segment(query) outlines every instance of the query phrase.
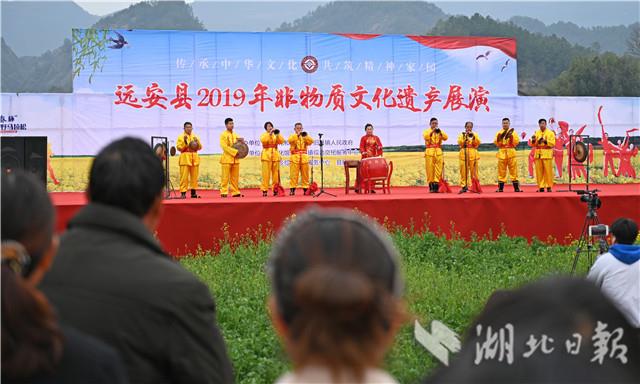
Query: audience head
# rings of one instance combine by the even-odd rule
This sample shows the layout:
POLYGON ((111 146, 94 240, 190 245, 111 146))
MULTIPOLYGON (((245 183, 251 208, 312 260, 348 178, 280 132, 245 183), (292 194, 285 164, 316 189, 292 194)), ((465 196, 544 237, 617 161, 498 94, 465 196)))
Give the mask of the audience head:
MULTIPOLYGON (((637 333, 624 317, 596 286, 584 280, 565 278, 553 278, 538 281, 514 291, 498 291, 488 300, 484 309, 469 328, 462 349, 454 358, 450 366, 441 370, 427 381, 433 383, 519 383, 524 382, 537 383, 634 382, 640 375, 640 344, 637 333), (591 361, 596 352, 596 329, 606 326, 604 331, 622 333, 617 345, 625 345, 627 364, 607 355, 602 365, 591 361), (513 326, 513 361, 509 365, 506 353, 501 363, 498 359, 499 350, 492 360, 482 353, 482 346, 486 343, 488 326, 495 333, 508 329, 508 325, 513 326), (554 348, 551 353, 543 354, 541 344, 532 355, 525 358, 524 354, 530 351, 531 335, 539 342, 546 336, 546 349, 554 348), (575 351, 575 344, 580 339, 580 347, 576 355, 568 351, 575 351), (573 347, 567 348, 566 341, 573 343, 573 347)), ((505 331, 504 336, 508 343, 510 333, 505 331)))
POLYGON ((2 376, 16 380, 29 378, 37 374, 52 372, 61 358, 63 341, 52 309, 43 294, 35 288, 47 271, 58 248, 58 241, 54 233, 54 209, 43 184, 32 175, 17 170, 9 174, 2 173, 1 221, 2 259, 1 293, 2 297, 2 376))
POLYGON ((345 374, 361 378, 365 370, 379 365, 397 330, 405 318, 404 309, 401 298, 403 285, 399 270, 397 253, 389 238, 375 223, 348 211, 340 210, 311 210, 297 217, 280 233, 273 246, 269 264, 272 283, 272 294, 270 306, 275 328, 284 340, 285 345, 296 368, 314 365, 327 366, 335 377, 345 374))
POLYGON ((93 203, 98 203, 121 209, 141 218, 150 229, 154 229, 159 220, 162 204, 162 192, 164 184, 164 171, 161 161, 154 153, 150 146, 142 140, 134 138, 125 138, 115 141, 103 148, 95 158, 90 170, 88 192, 89 200, 93 203))
POLYGON ((636 222, 631 219, 627 218, 619 218, 611 224, 610 231, 614 238, 614 243, 623 244, 628 244, 626 245, 634 244, 638 236, 638 227, 636 222))

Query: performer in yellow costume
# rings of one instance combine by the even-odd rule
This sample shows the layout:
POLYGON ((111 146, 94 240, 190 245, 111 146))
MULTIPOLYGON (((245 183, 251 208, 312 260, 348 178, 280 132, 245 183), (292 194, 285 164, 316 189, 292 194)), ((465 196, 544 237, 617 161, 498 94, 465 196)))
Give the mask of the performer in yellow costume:
POLYGON ((538 192, 544 192, 545 187, 548 192, 552 192, 552 188, 554 184, 553 161, 553 149, 556 141, 555 134, 552 130, 547 129, 547 123, 546 119, 538 119, 539 128, 530 139, 529 145, 535 149, 534 158, 535 172, 536 180, 538 188, 538 192))
POLYGON ((294 133, 288 138, 288 142, 290 145, 290 194, 291 196, 295 195, 295 191, 298 186, 298 182, 301 177, 301 185, 305 193, 309 186, 309 157, 307 153, 307 149, 314 141, 307 133, 303 131, 303 125, 299 122, 294 125, 294 133))
POLYGON ((430 127, 423 132, 423 136, 426 148, 425 151, 425 163, 427 179, 430 193, 437 193, 439 183, 442 177, 443 167, 443 155, 441 147, 444 140, 445 142, 448 138, 447 134, 443 131, 439 129, 437 118, 430 118, 430 127))
POLYGON ((229 184, 231 184, 231 192, 233 197, 240 197, 242 196, 239 189, 239 175, 240 161, 236 156, 239 151, 232 146, 238 141, 243 141, 243 138, 240 137, 233 131, 234 127, 234 122, 232 118, 225 118, 225 126, 226 130, 220 135, 220 146, 223 152, 220 162, 222 170, 220 191, 221 197, 227 197, 229 190, 229 184))
POLYGON ((262 178, 261 189, 263 196, 267 196, 270 185, 272 186, 274 196, 278 195, 275 185, 280 183, 280 164, 281 156, 277 146, 284 143, 284 138, 278 129, 274 129, 272 122, 265 122, 264 127, 266 132, 261 135, 260 139, 263 149, 261 154, 262 174, 262 178))
POLYGON ((181 153, 179 158, 180 176, 180 186, 181 198, 185 200, 187 189, 191 188, 191 198, 199 198, 196 192, 198 182, 200 159, 197 152, 202 149, 202 144, 199 138, 193 131, 193 125, 189 122, 183 123, 184 132, 176 140, 176 147, 181 153))
POLYGON ((473 127, 473 123, 469 121, 465 123, 465 131, 460 134, 457 141, 460 148, 459 156, 460 174, 460 184, 462 187, 460 193, 464 193, 468 191, 469 183, 473 180, 478 178, 478 162, 479 158, 478 149, 477 149, 480 144, 480 140, 478 135, 472 131, 473 127))
POLYGON ((496 133, 494 143, 498 148, 497 159, 498 157, 498 175, 499 187, 496 192, 503 192, 506 179, 506 173, 508 169, 515 192, 522 192, 519 187, 516 153, 516 147, 519 143, 519 137, 512 127, 510 128, 510 118, 502 118, 502 129, 496 133))

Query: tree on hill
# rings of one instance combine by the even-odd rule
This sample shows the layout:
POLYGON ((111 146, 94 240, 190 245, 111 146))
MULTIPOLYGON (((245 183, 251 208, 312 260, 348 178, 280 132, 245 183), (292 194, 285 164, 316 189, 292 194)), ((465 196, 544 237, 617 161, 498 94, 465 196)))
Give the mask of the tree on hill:
POLYGON ((549 94, 561 96, 638 96, 640 92, 640 59, 627 55, 620 57, 612 53, 605 54, 593 57, 579 57, 575 58, 568 69, 548 84, 547 89, 549 94))
POLYGON ((472 17, 460 16, 455 16, 439 21, 429 33, 431 35, 456 36, 486 36, 509 37, 515 38, 517 43, 519 92, 523 94, 538 95, 545 94, 544 85, 569 67, 574 57, 591 56, 597 54, 593 50, 570 44, 566 39, 555 36, 544 36, 532 33, 511 23, 496 21, 489 17, 484 17, 475 13, 472 17))

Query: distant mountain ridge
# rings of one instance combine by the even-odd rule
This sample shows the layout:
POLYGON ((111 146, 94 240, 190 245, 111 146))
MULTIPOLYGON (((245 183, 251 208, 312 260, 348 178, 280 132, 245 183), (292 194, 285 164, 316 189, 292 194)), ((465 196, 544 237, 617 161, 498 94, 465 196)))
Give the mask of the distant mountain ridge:
MULTIPOLYGON (((2 92, 23 93, 72 92, 72 58, 71 41, 67 38, 61 46, 36 57, 18 57, 3 37, 2 42, 2 92)), ((99 29, 169 29, 204 30, 202 23, 194 15, 190 6, 181 1, 164 1, 162 2, 144 2, 133 5, 123 10, 104 17, 90 27, 99 29)))
POLYGON ((305 16, 291 22, 284 23, 274 31, 283 32, 297 31, 302 32, 350 33, 397 34, 423 34, 440 20, 448 16, 441 9, 431 3, 423 2, 393 2, 389 1, 373 2, 341 1, 322 5, 305 16))
MULTIPOLYGON (((275 31, 295 31, 349 33, 400 34, 475 36, 498 36, 517 37, 518 43, 519 93, 534 95, 543 95, 550 92, 547 84, 569 68, 574 59, 580 57, 593 57, 604 50, 611 50, 619 54, 625 51, 627 38, 634 26, 583 28, 571 23, 557 23, 547 26, 539 20, 525 17, 515 17, 508 23, 477 15, 470 17, 448 16, 438 7, 428 2, 344 2, 326 3, 296 20, 283 23, 275 31), (574 45, 577 38, 576 34, 580 35, 580 45, 574 45)), ((5 37, 5 26, 3 23, 2 58, 2 92, 72 92, 71 63, 71 44, 69 40, 37 57, 22 57, 5 37)), ((91 27, 101 29, 161 29, 206 30, 192 7, 182 1, 141 2, 97 20, 91 27)), ((15 4, 2 1, 3 21, 11 16, 5 14, 6 4, 15 4)), ((206 7, 198 7, 214 12, 217 8, 215 3, 206 7)), ((615 70, 614 57, 604 61, 615 70)), ((31 39, 41 38, 32 34, 31 39)), ((630 68, 634 69, 633 60, 630 68)))
POLYGON ((603 52, 609 51, 620 55, 625 53, 627 49, 626 42, 630 35, 634 25, 639 25, 637 23, 626 26, 622 25, 616 26, 585 28, 570 22, 559 22, 548 25, 537 19, 523 16, 515 16, 510 19, 511 22, 533 33, 538 33, 547 36, 555 35, 564 38, 571 43, 591 48, 603 52))
POLYGON ((27 56, 38 56, 49 50, 58 48, 67 39, 71 39, 71 28, 86 28, 98 21, 99 17, 89 13, 72 1, 3 1, 0 4, 2 27, 2 36, 7 44, 18 57, 27 56))

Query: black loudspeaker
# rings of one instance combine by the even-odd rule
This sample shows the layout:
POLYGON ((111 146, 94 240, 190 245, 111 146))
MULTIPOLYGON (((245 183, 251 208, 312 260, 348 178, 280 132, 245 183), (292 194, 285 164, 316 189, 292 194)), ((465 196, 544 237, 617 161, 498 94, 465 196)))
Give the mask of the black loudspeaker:
POLYGON ((46 185, 47 151, 47 137, 0 137, 1 155, 1 165, 3 172, 9 172, 15 169, 21 169, 34 174, 46 185))

